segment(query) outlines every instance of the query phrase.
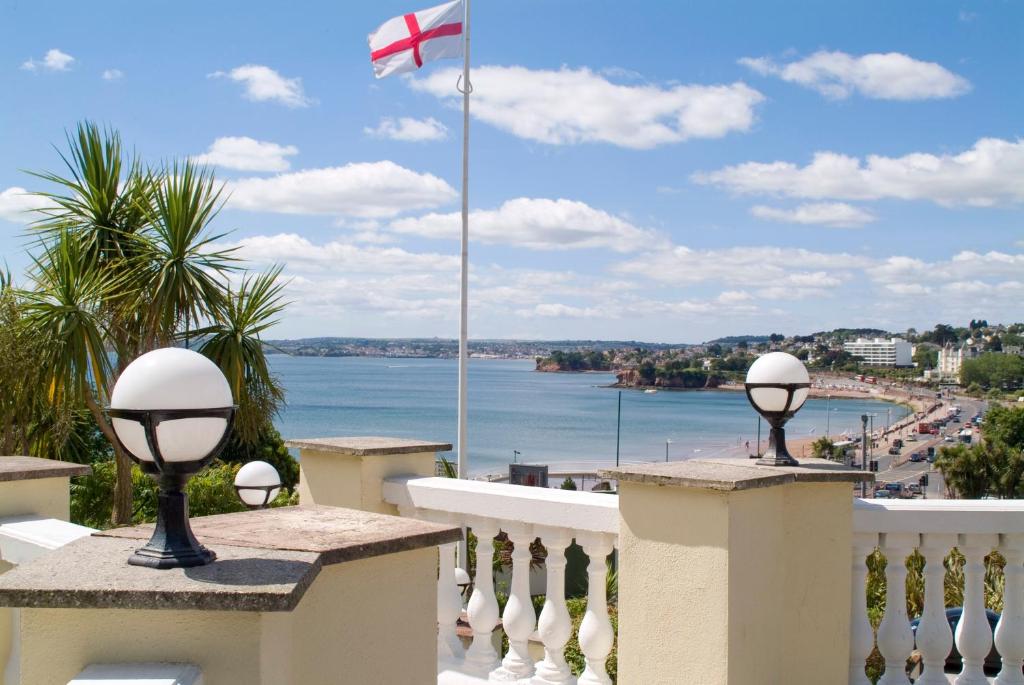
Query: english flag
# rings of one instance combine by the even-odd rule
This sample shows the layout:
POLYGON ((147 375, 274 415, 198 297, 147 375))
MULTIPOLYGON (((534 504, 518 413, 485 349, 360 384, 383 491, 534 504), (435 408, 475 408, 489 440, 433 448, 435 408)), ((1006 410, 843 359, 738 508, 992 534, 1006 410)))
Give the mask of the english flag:
POLYGON ((463 0, 456 1, 390 19, 369 35, 368 39, 375 76, 379 79, 392 74, 414 71, 426 62, 444 58, 458 58, 463 56, 463 41, 462 36, 464 11, 463 0))

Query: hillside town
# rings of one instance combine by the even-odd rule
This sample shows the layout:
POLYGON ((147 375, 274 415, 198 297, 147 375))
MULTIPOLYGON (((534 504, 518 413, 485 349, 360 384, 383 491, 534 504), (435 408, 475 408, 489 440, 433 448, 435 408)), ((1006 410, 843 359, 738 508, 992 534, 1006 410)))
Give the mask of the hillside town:
POLYGON ((654 350, 642 345, 602 351, 589 348, 566 352, 557 350, 537 360, 537 369, 543 371, 615 371, 621 385, 678 388, 716 387, 741 379, 754 359, 767 352, 788 352, 804 362, 812 372, 854 374, 869 382, 883 378, 941 388, 959 386, 969 393, 1011 393, 1024 387, 1024 324, 991 324, 983 320, 972 320, 965 328, 939 324, 927 331, 908 330, 901 334, 873 329, 842 329, 805 335, 735 336, 693 345, 654 350))

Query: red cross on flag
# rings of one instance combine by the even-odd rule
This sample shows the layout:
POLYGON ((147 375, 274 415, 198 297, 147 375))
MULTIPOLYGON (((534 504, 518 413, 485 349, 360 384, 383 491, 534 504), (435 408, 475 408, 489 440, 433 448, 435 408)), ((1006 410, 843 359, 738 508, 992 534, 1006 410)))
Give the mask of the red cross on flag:
POLYGON ((424 62, 445 58, 458 58, 463 56, 462 22, 464 15, 463 0, 456 1, 390 19, 368 36, 371 58, 376 78, 381 78, 393 74, 413 71, 421 67, 424 62))

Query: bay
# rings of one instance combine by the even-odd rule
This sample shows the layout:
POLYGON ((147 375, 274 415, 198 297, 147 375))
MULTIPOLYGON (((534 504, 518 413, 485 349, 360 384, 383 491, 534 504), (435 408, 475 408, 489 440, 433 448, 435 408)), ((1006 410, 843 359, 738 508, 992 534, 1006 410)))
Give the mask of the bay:
MULTIPOLYGON (((532 360, 471 360, 469 366, 469 435, 470 475, 505 473, 516 449, 521 462, 551 464, 552 470, 591 469, 615 464, 617 389, 605 387, 615 381, 610 373, 563 374, 535 372, 532 360)), ((406 359, 354 357, 296 357, 273 355, 268 357, 272 371, 279 376, 287 392, 287 406, 275 422, 284 438, 378 435, 456 443, 456 359, 406 359)), ((637 390, 622 390, 621 462, 664 461, 667 440, 669 460, 704 456, 745 456, 745 443, 756 444, 758 419, 743 393, 720 391, 660 391, 652 395, 637 390)), ((898 404, 866 399, 810 399, 786 428, 790 439, 824 434, 827 423, 832 435, 860 431, 860 414, 875 414, 875 428, 904 417, 909 409, 898 404)), ((762 439, 766 445, 767 427, 762 422, 762 439)))

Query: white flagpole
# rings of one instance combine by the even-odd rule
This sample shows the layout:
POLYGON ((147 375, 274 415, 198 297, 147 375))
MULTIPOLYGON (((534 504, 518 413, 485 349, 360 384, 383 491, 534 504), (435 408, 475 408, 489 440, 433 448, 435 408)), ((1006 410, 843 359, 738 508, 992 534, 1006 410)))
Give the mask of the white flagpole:
MULTIPOLYGON (((469 459, 467 445, 467 408, 468 338, 468 254, 469 224, 468 218, 469 148, 469 98, 472 88, 470 80, 470 0, 465 0, 464 9, 464 63, 461 90, 463 94, 463 134, 461 236, 460 334, 459 341, 457 470, 459 479, 464 479, 467 474, 469 459)), ((459 562, 461 567, 469 570, 465 532, 459 547, 459 562)))

